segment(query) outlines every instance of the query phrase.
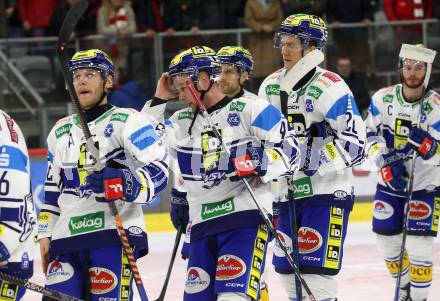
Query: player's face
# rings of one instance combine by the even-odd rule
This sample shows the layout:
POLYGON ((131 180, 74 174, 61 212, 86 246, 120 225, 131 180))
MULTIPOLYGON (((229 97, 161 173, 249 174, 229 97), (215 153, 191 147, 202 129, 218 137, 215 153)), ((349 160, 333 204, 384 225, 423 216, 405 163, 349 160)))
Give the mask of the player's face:
POLYGON ((237 69, 234 65, 230 64, 222 64, 221 67, 221 73, 219 81, 219 86, 223 94, 230 96, 236 95, 240 90, 241 89, 240 84, 240 76, 237 69))
POLYGON ((180 75, 172 78, 172 81, 173 89, 175 89, 178 94, 179 100, 185 102, 188 106, 193 107, 195 104, 191 94, 190 93, 188 86, 189 86, 191 80, 189 75, 180 75))
POLYGON ((419 87, 423 84, 425 76, 426 70, 426 64, 423 62, 412 60, 407 59, 403 61, 402 72, 402 77, 404 85, 405 85, 410 88, 414 89, 419 87))
POLYGON ((299 38, 292 35, 284 34, 281 38, 281 51, 283 59, 284 67, 287 69, 291 69, 302 57, 302 48, 301 41, 299 38))
POLYGON ((112 87, 113 84, 111 75, 104 82, 101 75, 101 74, 98 70, 90 68, 82 68, 74 71, 72 76, 75 90, 82 108, 86 110, 92 108, 98 104, 102 100, 102 96, 104 92, 104 89, 108 89, 112 87))

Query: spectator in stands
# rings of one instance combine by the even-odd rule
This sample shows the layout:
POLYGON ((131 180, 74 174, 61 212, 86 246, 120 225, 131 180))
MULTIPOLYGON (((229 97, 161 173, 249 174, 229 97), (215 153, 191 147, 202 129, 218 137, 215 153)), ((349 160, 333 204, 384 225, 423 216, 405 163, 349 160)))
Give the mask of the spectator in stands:
POLYGON ((327 0, 281 0, 282 4, 284 16, 286 17, 293 14, 303 13, 308 14, 316 15, 322 17, 326 10, 327 0))
POLYGON ((279 25, 283 20, 283 14, 280 2, 276 0, 248 0, 245 7, 245 23, 252 31, 249 42, 247 47, 252 54, 255 63, 255 67, 253 72, 253 76, 250 82, 250 91, 254 93, 258 92, 259 86, 266 76, 272 72, 274 68, 280 67, 280 57, 277 51, 273 46, 273 40, 274 32, 279 29, 279 25))
POLYGON ((440 1, 435 1, 437 2, 433 3, 433 17, 438 18, 436 19, 440 19, 440 1))
MULTIPOLYGON (((386 16, 389 21, 407 20, 428 19, 433 18, 433 11, 432 0, 384 0, 383 4, 383 8, 386 16)), ((421 25, 406 25, 404 26, 394 26, 395 38, 396 39, 395 44, 400 45, 403 43, 419 43, 421 40, 421 25)))
POLYGON ((146 33, 147 37, 154 37, 157 32, 163 32, 165 29, 164 18, 163 14, 164 6, 164 0, 132 0, 132 8, 136 13, 136 17, 137 31, 146 33))
POLYGON ((16 0, 16 3, 22 24, 22 26, 28 36, 36 37, 47 36, 49 32, 51 17, 56 4, 56 0, 16 0))
POLYGON ((360 75, 353 70, 352 63, 349 57, 344 57, 342 56, 337 59, 336 68, 336 72, 342 77, 349 87, 353 94, 358 108, 361 113, 362 117, 365 118, 370 102, 370 97, 367 90, 365 83, 365 78, 360 75))
POLYGON ((15 0, 6 0, 5 3, 5 9, 4 14, 6 22, 5 21, 6 29, 6 37, 11 38, 23 37, 24 36, 24 32, 22 26, 21 20, 19 15, 15 0))
POLYGON ((130 35, 136 32, 136 21, 134 12, 128 1, 124 0, 103 0, 102 5, 98 11, 98 23, 97 27, 98 33, 104 35, 109 45, 110 49, 109 53, 116 67, 125 70, 121 72, 125 72, 127 68, 127 62, 129 47, 129 39, 130 35))
MULTIPOLYGON (((332 0, 327 2, 327 7, 326 14, 328 23, 334 27, 334 37, 336 54, 337 53, 344 56, 348 56, 357 70, 363 74, 367 74, 369 66, 368 28, 366 27, 344 28, 340 26, 345 23, 363 23, 364 26, 372 25, 374 20, 373 16, 376 5, 376 0, 332 0)), ((336 62, 334 61, 329 64, 333 67, 336 62)))
POLYGON ((222 0, 202 0, 200 6, 199 10, 200 14, 199 16, 200 20, 200 29, 204 30, 207 29, 214 29, 237 28, 238 26, 239 18, 243 16, 245 0, 226 1, 222 0))
POLYGON ((110 92, 109 97, 109 103, 115 106, 125 108, 131 108, 140 111, 145 104, 147 97, 145 92, 145 88, 137 82, 128 80, 127 75, 123 70, 121 73, 121 69, 115 69, 115 75, 114 82, 115 88, 110 92))
MULTIPOLYGON (((164 2, 164 8, 165 26, 167 34, 173 35, 175 31, 190 31, 195 32, 199 31, 200 22, 199 15, 200 0, 168 0, 164 2)), ((206 16, 204 17, 208 18, 211 16, 206 16)), ((188 46, 190 47, 194 45, 188 46)))
MULTIPOLYGON (((62 25, 64 19, 70 9, 78 0, 60 0, 55 7, 52 15, 51 22, 50 31, 50 35, 56 36, 58 35, 62 25)), ((77 37, 77 33, 80 29, 82 24, 81 20, 76 27, 74 32, 72 33, 71 38, 72 40, 76 38, 77 37)))

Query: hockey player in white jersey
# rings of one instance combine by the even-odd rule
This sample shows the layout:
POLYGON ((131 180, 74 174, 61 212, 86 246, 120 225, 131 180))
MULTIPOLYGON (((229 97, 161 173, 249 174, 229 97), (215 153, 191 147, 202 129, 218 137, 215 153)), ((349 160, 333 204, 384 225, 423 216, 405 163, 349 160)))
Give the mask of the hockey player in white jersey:
MULTIPOLYGON (((351 166, 358 164, 363 158, 366 135, 365 127, 354 100, 352 92, 340 76, 319 67, 314 68, 306 75, 289 91, 280 91, 280 85, 283 75, 292 69, 302 58, 315 49, 322 49, 325 45, 327 34, 326 24, 320 17, 304 14, 290 15, 283 21, 278 32, 275 36, 275 46, 279 48, 283 57, 284 67, 270 75, 264 80, 259 90, 259 96, 269 100, 272 104, 281 109, 298 136, 301 143, 301 171, 293 176, 291 189, 293 197, 285 197, 279 205, 280 215, 278 223, 279 235, 283 237, 286 243, 292 247, 292 237, 297 236, 297 257, 301 273, 317 300, 336 300, 336 282, 333 277, 340 271, 348 219, 354 201, 351 166), (293 235, 291 223, 292 216, 295 220, 297 235, 293 235)), ((294 274, 278 245, 275 246, 273 263, 290 300, 297 300, 300 288, 296 288, 294 274)), ((282 195, 286 195, 287 183, 280 183, 282 195)))
MULTIPOLYGON (((36 219, 32 195, 30 177, 30 162, 26 145, 23 135, 19 127, 11 117, 0 109, 0 231, 0 271, 23 279, 28 279, 32 277, 33 273, 33 265, 35 244, 33 239, 36 225, 36 219)), ((19 286, 13 283, 0 280, 0 300, 8 300, 12 301, 21 300, 25 292, 25 288, 19 286)))
POLYGON ((132 300, 133 294, 131 287, 133 277, 130 271, 127 257, 123 250, 108 202, 114 200, 107 186, 116 185, 122 188, 123 198, 115 201, 124 227, 136 259, 148 253, 147 235, 145 231, 144 217, 141 205, 149 202, 166 187, 168 174, 166 152, 153 127, 153 120, 148 116, 131 109, 124 109, 111 106, 107 102, 107 93, 113 86, 114 66, 107 54, 100 50, 94 49, 76 53, 69 62, 69 70, 72 74, 73 84, 99 154, 99 161, 104 167, 98 172, 88 149, 76 113, 58 121, 51 131, 47 139, 48 147, 48 168, 45 189, 45 202, 39 215, 38 235, 41 253, 43 269, 46 275, 46 286, 79 298, 91 300, 132 300))
POLYGON ((411 171, 413 151, 416 152, 414 175, 411 179, 412 183, 412 199, 410 200, 405 251, 403 258, 399 300, 411 300, 416 301, 427 300, 433 274, 433 239, 437 235, 440 212, 440 175, 439 171, 440 161, 440 95, 428 88, 431 66, 436 52, 422 46, 403 44, 399 56, 399 72, 402 83, 381 89, 373 95, 367 119, 369 147, 368 156, 379 167, 379 177, 375 196, 373 218, 373 230, 377 235, 377 245, 383 255, 390 274, 395 278, 397 277, 402 240, 402 232, 404 209, 408 196, 408 182, 411 171))
MULTIPOLYGON (((221 68, 218 85, 222 92, 222 93, 231 98, 238 98, 244 95, 251 95, 256 96, 243 88, 244 84, 249 78, 252 72, 254 63, 251 55, 249 51, 241 46, 223 46, 217 53, 220 63, 220 68, 221 68)), ((178 175, 179 180, 175 182, 174 189, 172 191, 172 197, 186 197, 186 193, 184 193, 183 180, 178 175)), ((187 229, 184 243, 182 247, 182 257, 187 259, 189 249, 190 233, 189 229, 187 229)), ((187 228, 191 227, 191 223, 188 223, 187 228)))
POLYGON ((296 167, 297 155, 297 142, 293 132, 289 131, 286 120, 278 110, 267 102, 257 97, 245 96, 233 99, 224 95, 218 86, 217 82, 220 72, 220 65, 215 52, 207 46, 196 46, 184 51, 176 56, 171 62, 168 73, 164 73, 159 80, 152 106, 166 105, 166 100, 176 97, 188 104, 188 108, 176 112, 170 119, 172 124, 167 131, 167 139, 176 155, 187 193, 187 202, 172 202, 171 216, 174 224, 181 225, 188 220, 188 211, 192 222, 191 233, 191 240, 185 288, 184 300, 228 301, 249 300, 258 300, 260 277, 265 261, 266 246, 269 236, 267 227, 240 178, 247 175, 255 194, 259 196, 264 207, 271 212, 271 192, 267 182, 296 167), (200 115, 188 87, 194 84, 212 120, 222 136, 221 142, 214 135, 210 123, 200 115), (252 161, 248 169, 237 168, 245 158, 252 161), (231 151, 231 157, 221 150, 220 143, 224 143, 231 151), (175 90, 170 89, 169 84, 170 79, 175 90))

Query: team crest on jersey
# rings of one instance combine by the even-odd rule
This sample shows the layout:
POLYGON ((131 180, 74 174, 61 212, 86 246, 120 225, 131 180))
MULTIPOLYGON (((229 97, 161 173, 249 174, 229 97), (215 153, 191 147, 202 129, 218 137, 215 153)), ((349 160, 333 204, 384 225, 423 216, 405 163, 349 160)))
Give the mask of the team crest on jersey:
POLYGON ((240 123, 240 116, 236 113, 230 113, 228 116, 227 120, 228 124, 232 127, 238 126, 240 123))
POLYGON ((305 100, 305 104, 306 112, 313 112, 314 110, 313 102, 312 99, 308 98, 305 100))
POLYGON ((108 138, 112 135, 114 131, 113 125, 114 124, 110 123, 105 127, 104 131, 104 135, 107 139, 108 138))

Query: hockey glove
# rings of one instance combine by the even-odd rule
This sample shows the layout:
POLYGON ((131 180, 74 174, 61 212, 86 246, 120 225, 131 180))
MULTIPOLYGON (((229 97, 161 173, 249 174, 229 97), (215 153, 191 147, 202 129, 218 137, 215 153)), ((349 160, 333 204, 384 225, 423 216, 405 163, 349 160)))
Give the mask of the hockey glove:
POLYGON ((187 194, 186 192, 182 192, 177 190, 173 188, 171 192, 171 200, 170 204, 171 208, 170 213, 171 220, 175 228, 177 229, 182 226, 183 233, 186 233, 186 228, 189 221, 189 206, 186 198, 187 194))
POLYGON ((10 258, 10 254, 6 246, 1 242, 0 243, 0 266, 8 264, 7 263, 9 258, 10 258))
POLYGON ((88 175, 86 179, 89 186, 96 196, 96 200, 99 202, 106 202, 120 199, 129 202, 133 202, 139 194, 141 189, 141 185, 135 178, 129 169, 125 168, 121 169, 106 167, 102 170, 88 175))
POLYGON ((266 155, 263 147, 259 146, 256 147, 252 146, 252 143, 248 143, 244 151, 240 151, 240 149, 235 148, 231 150, 231 153, 229 165, 228 176, 231 181, 238 181, 242 177, 246 177, 254 175, 261 176, 261 177, 265 175, 267 171, 267 167, 268 159, 266 155))
POLYGON ((428 132, 416 127, 412 127, 408 138, 408 142, 413 149, 418 153, 423 160, 427 160, 433 157, 437 151, 438 143, 428 132))
POLYGON ((310 177, 314 175, 317 171, 322 163, 321 158, 321 154, 324 144, 328 141, 332 140, 334 136, 333 131, 329 124, 324 120, 324 121, 317 123, 312 124, 309 129, 309 135, 305 151, 305 160, 301 162, 302 164, 301 170, 305 173, 304 174, 310 177))
POLYGON ((406 191, 407 182, 409 177, 403 162, 402 160, 398 160, 400 161, 395 161, 385 166, 380 169, 380 174, 383 181, 388 187, 395 191, 406 191))

